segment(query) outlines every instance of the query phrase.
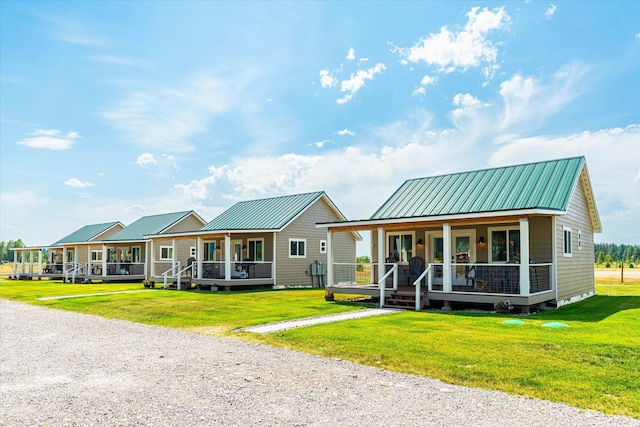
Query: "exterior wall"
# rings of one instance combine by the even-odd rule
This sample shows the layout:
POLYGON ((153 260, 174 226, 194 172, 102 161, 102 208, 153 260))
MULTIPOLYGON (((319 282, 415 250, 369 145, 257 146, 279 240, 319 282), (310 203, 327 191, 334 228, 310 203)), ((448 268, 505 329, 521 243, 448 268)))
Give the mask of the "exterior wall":
POLYGON ((534 260, 537 263, 549 263, 553 262, 553 222, 551 217, 533 217, 529 219, 530 237, 530 258, 534 260))
MULTIPOLYGON (((295 285, 311 285, 312 278, 308 275, 311 264, 318 260, 326 264, 327 260, 327 253, 320 253, 320 240, 327 240, 327 233, 325 228, 316 228, 316 223, 341 220, 324 200, 320 198, 302 214, 277 235, 276 242, 276 285, 290 286, 295 285), (306 239, 306 256, 302 258, 289 258, 290 248, 289 238, 306 239)), ((334 233, 332 248, 335 262, 355 262, 356 250, 355 237, 350 233, 334 233)))
POLYGON ((181 220, 164 231, 164 233, 174 233, 179 232, 194 231, 199 229, 206 224, 198 219, 195 215, 191 214, 181 220))
POLYGON ((557 217, 555 231, 555 242, 557 254, 557 300, 560 305, 593 295, 595 291, 594 264, 594 234, 582 186, 577 183, 566 215, 557 217), (563 256, 563 226, 572 228, 572 257, 563 256), (581 231, 582 243, 582 250, 578 245, 578 231, 581 231))
POLYGON ((124 225, 116 224, 115 226, 108 230, 100 234, 91 240, 96 241, 100 241, 104 239, 106 239, 117 232, 123 229, 124 229, 124 225))
MULTIPOLYGON (((190 253, 191 247, 197 247, 197 240, 194 236, 193 238, 175 238, 175 245, 176 251, 174 255, 175 259, 180 262, 181 268, 186 267, 188 259, 191 257, 190 253)), ((161 247, 168 246, 173 246, 173 239, 169 238, 165 239, 157 238, 152 240, 154 247, 152 256, 152 260, 160 261, 161 247)), ((156 276, 163 272, 156 270, 156 276)), ((170 261, 167 261, 167 269, 170 265, 170 261)))

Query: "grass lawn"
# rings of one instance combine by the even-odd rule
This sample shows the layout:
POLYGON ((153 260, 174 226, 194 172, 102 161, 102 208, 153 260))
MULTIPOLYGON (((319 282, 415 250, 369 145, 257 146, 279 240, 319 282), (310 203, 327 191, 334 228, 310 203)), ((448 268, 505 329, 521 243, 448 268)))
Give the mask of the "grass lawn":
POLYGON ((524 325, 504 325, 503 321, 515 317, 486 313, 425 311, 401 313, 297 329, 265 336, 232 332, 236 328, 295 318, 360 309, 358 305, 324 302, 322 289, 220 293, 150 290, 146 292, 40 301, 38 297, 143 289, 140 284, 76 285, 42 281, 11 281, 0 279, 0 297, 45 306, 222 336, 229 336, 352 361, 381 368, 437 378, 450 383, 496 390, 566 403, 576 406, 640 418, 640 302, 640 279, 631 284, 597 283, 597 296, 556 310, 523 317, 524 325), (546 322, 564 322, 570 327, 556 329, 539 326, 546 322))

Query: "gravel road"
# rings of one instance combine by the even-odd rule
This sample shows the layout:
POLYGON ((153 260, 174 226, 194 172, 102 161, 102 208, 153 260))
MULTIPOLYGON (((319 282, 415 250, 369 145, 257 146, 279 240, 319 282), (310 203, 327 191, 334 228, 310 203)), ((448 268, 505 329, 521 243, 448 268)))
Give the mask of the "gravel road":
POLYGON ((524 426, 640 426, 640 420, 581 410, 565 405, 489 391, 453 386, 435 380, 362 366, 345 361, 312 356, 292 351, 233 340, 49 309, 0 300, 0 385, 1 401, 0 426, 208 426, 215 425, 246 426, 524 426))

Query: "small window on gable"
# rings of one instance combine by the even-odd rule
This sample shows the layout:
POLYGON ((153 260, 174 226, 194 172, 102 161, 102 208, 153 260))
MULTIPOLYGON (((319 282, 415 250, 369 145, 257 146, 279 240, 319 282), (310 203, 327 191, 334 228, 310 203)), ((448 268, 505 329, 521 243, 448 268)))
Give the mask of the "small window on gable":
POLYGON ((289 239, 290 253, 289 258, 306 258, 306 239, 289 239))
POLYGON ((563 227, 563 256, 566 257, 571 257, 572 255, 572 229, 567 227, 563 227))
POLYGON ((583 246, 582 241, 582 235, 581 230, 577 230, 578 242, 578 250, 582 250, 583 246))
POLYGON ((327 241, 325 240, 320 240, 320 253, 325 254, 327 251, 327 241))
POLYGON ((172 260, 173 258, 173 247, 169 246, 161 246, 160 249, 160 260, 172 260))

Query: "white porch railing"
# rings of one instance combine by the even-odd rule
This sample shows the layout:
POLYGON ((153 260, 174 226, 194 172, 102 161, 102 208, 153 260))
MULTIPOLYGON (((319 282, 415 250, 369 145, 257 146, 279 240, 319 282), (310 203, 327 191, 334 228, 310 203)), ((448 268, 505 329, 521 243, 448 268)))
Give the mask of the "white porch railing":
MULTIPOLYGON (((474 264, 459 263, 451 265, 451 293, 473 293, 507 295, 523 295, 520 283, 520 264, 496 264, 478 263, 474 264)), ((530 294, 548 291, 552 289, 551 274, 552 263, 529 264, 530 294)), ((428 291, 443 291, 444 268, 443 264, 435 263, 430 263, 428 268, 432 271, 428 276, 428 291)))
POLYGON ((83 274, 84 271, 86 271, 87 264, 70 263, 66 263, 64 267, 65 268, 64 273, 65 278, 65 282, 69 281, 69 276, 71 276, 71 282, 74 283, 77 275, 83 274))
POLYGON ((431 265, 429 265, 413 283, 413 284, 416 288, 416 299, 415 307, 416 311, 420 311, 422 307, 421 302, 421 284, 423 279, 430 273, 431 269, 431 265))
POLYGON ((160 275, 163 277, 164 290, 165 289, 167 288, 167 279, 170 274, 171 278, 175 277, 176 273, 176 272, 180 270, 180 262, 178 261, 167 270, 165 271, 160 275))
MULTIPOLYGON (((236 279, 272 279, 274 276, 272 261, 231 261, 231 278, 236 279)), ((202 275, 201 279, 212 279, 225 280, 225 261, 202 261, 202 275)))
POLYGON ((378 286, 380 290, 380 307, 384 307, 386 292, 386 278, 393 274, 393 291, 397 290, 398 282, 398 264, 394 263, 395 264, 386 264, 391 266, 384 276, 382 276, 378 282, 378 286))

